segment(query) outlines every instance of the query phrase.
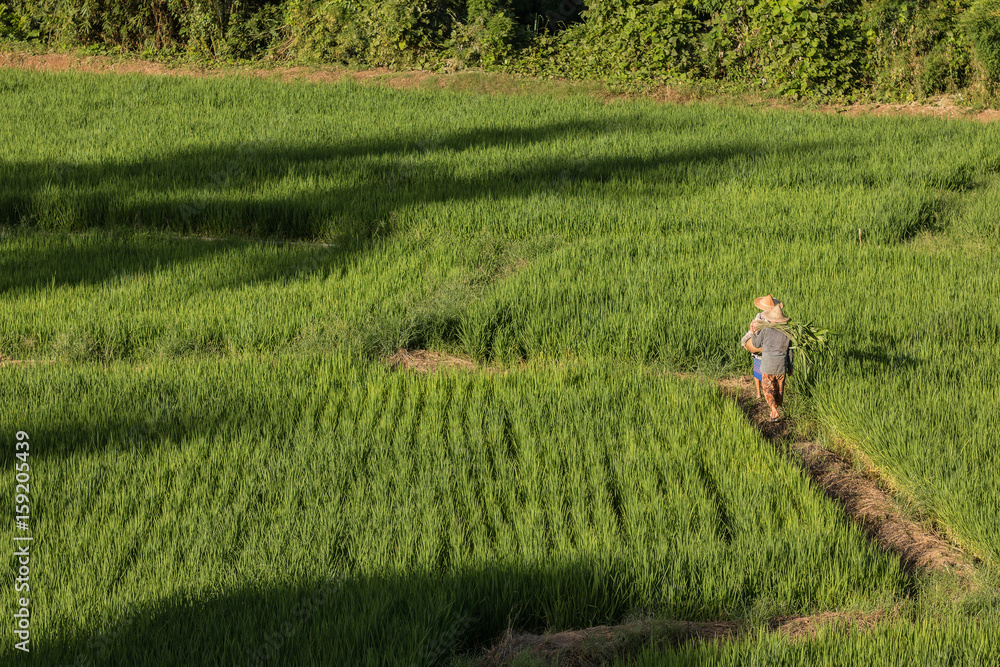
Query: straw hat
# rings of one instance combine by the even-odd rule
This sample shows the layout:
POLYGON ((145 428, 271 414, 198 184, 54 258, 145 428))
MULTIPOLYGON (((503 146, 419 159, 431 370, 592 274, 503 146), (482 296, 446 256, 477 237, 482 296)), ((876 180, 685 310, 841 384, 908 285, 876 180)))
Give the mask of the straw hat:
POLYGON ((768 322, 775 323, 784 323, 790 321, 789 317, 784 316, 781 303, 777 302, 773 307, 764 311, 763 316, 768 322))
POLYGON ((782 301, 773 298, 770 293, 766 296, 756 298, 753 303, 760 310, 768 310, 776 306, 782 306, 782 301))

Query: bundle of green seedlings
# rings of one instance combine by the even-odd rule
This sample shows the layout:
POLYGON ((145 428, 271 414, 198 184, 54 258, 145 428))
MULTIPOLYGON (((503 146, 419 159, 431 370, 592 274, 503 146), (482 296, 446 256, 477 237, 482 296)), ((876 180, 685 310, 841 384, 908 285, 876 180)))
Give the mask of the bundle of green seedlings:
POLYGON ((800 322, 790 320, 784 323, 762 322, 759 327, 776 329, 787 335, 790 339, 796 365, 801 366, 803 383, 808 384, 814 376, 812 372, 813 368, 821 364, 830 352, 829 338, 838 334, 827 329, 815 326, 812 321, 800 322))

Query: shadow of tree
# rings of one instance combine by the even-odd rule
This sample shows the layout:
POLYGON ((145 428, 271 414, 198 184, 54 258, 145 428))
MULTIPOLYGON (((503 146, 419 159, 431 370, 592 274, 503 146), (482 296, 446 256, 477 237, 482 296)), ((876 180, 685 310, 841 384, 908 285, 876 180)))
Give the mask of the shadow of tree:
MULTIPOLYGON (((579 158, 558 157, 550 150, 525 157, 531 162, 484 160, 482 150, 514 146, 531 149, 572 139, 590 142, 608 134, 610 125, 602 121, 564 121, 530 128, 478 129, 391 138, 368 137, 345 141, 321 140, 295 145, 266 142, 244 145, 204 146, 161 156, 83 164, 37 162, 0 162, 0 224, 70 231, 108 229, 278 240, 332 240, 347 254, 364 249, 374 238, 393 235, 396 212, 424 203, 528 197, 543 192, 559 191, 567 182, 599 185, 612 179, 641 178, 696 187, 713 187, 699 167, 715 165, 719 180, 740 177, 729 165, 750 163, 765 151, 802 150, 802 145, 779 148, 720 142, 697 147, 663 148, 641 155, 610 155, 600 149, 579 158)), ((36 285, 55 276, 57 284, 93 283, 147 267, 151 263, 188 262, 229 247, 225 243, 177 245, 176 251, 161 252, 152 242, 133 247, 92 244, 90 248, 71 245, 31 251, 29 257, 2 259, 6 289, 36 285)), ((640 113, 617 121, 623 126, 640 130, 651 122, 640 113)), ((283 273, 283 267, 265 267, 264 273, 283 273)))
POLYGON ((911 370, 924 362, 909 355, 899 352, 900 346, 895 344, 864 349, 851 349, 844 354, 845 359, 859 363, 863 373, 868 374, 889 371, 906 371, 911 370))
POLYGON ((460 653, 478 653, 496 642, 509 625, 520 631, 537 632, 618 622, 630 608, 605 569, 579 561, 565 564, 501 564, 468 568, 460 572, 333 576, 325 580, 309 579, 283 585, 265 584, 194 597, 180 596, 123 610, 111 624, 92 616, 62 636, 33 639, 32 652, 46 664, 181 665, 207 664, 362 665, 366 664, 437 665, 460 653), (566 597, 566 590, 573 590, 572 601, 566 597))
POLYGON ((176 265, 192 266, 204 260, 230 253, 235 261, 227 263, 225 272, 215 271, 199 280, 195 275, 189 275, 188 288, 223 289, 260 281, 288 281, 316 275, 323 277, 346 270, 346 261, 359 244, 348 242, 334 245, 318 244, 292 244, 286 252, 275 252, 269 246, 238 238, 214 239, 153 234, 124 230, 116 233, 90 232, 77 235, 52 234, 40 235, 18 235, 7 240, 9 251, 0 256, 0 295, 48 287, 81 286, 128 281, 176 265))

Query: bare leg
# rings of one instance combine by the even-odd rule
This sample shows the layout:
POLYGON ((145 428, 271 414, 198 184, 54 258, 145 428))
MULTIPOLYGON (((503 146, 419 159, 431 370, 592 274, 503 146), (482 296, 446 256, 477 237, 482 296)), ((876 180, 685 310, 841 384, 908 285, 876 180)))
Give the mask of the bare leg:
POLYGON ((763 390, 766 401, 770 409, 770 415, 771 419, 778 419, 780 415, 778 410, 781 400, 778 378, 776 376, 764 374, 763 390))
POLYGON ((756 390, 756 398, 759 399, 762 397, 761 385, 761 381, 755 378, 754 377, 754 381, 756 390))

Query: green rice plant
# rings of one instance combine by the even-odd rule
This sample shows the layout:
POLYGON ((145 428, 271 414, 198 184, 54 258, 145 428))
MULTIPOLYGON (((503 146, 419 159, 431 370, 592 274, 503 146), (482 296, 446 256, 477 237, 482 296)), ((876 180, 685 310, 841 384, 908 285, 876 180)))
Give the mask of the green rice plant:
MULTIPOLYGON (((26 73, 3 70, 0 86, 13 92, 0 139, 0 356, 44 363, 1 366, 0 424, 46 443, 37 526, 46 552, 39 576, 38 650, 56 661, 143 660, 147 649, 166 663, 266 660, 302 664, 376 664, 478 650, 509 624, 533 631, 615 622, 640 609, 687 620, 744 619, 880 606, 922 586, 872 546, 711 387, 662 375, 659 371, 749 372, 748 358, 733 351, 756 295, 771 291, 806 319, 794 333, 823 369, 811 382, 811 407, 834 433, 858 446, 921 514, 993 568, 1000 539, 994 435, 1000 280, 995 214, 999 126, 909 118, 849 117, 710 106, 607 105, 584 97, 489 96, 371 86, 26 73), (380 365, 400 345, 466 353, 483 367, 479 373, 412 376, 380 365), (285 636, 287 615, 300 619, 285 636)), ((917 631, 869 644, 832 640, 834 656, 876 656, 911 644, 922 657, 936 642, 967 637, 995 649, 988 627, 964 633, 917 631)), ((781 646, 773 654, 793 664, 831 646, 781 646)), ((762 638, 720 655, 734 664, 772 646, 762 638)))
POLYGON ((669 664, 730 666, 752 664, 782 665, 841 665, 847 663, 860 663, 881 667, 901 667, 914 664, 958 664, 986 667, 995 663, 996 644, 1000 634, 1000 625, 995 613, 984 614, 971 623, 960 614, 950 612, 937 619, 920 618, 916 623, 902 619, 891 620, 872 628, 850 629, 833 618, 817 625, 814 636, 793 638, 763 630, 734 642, 691 642, 677 651, 649 647, 637 657, 616 659, 615 665, 656 665, 669 664))
POLYGON ((494 640, 516 613, 519 626, 537 631, 619 621, 633 609, 656 608, 665 615, 693 620, 861 606, 900 594, 912 583, 896 561, 865 541, 861 531, 774 450, 713 387, 594 362, 513 374, 446 373, 423 376, 402 373, 339 354, 152 361, 138 370, 129 363, 24 366, 5 370, 8 398, 0 404, 0 424, 26 430, 46 461, 34 469, 33 534, 46 537, 32 585, 40 594, 32 621, 38 652, 51 662, 72 662, 104 636, 108 654, 127 662, 244 661, 289 621, 273 657, 289 662, 370 664, 411 660, 420 653, 470 650, 494 640), (448 629, 462 616, 475 619, 453 632, 448 629), (442 649, 432 639, 440 633, 452 642, 442 649))

